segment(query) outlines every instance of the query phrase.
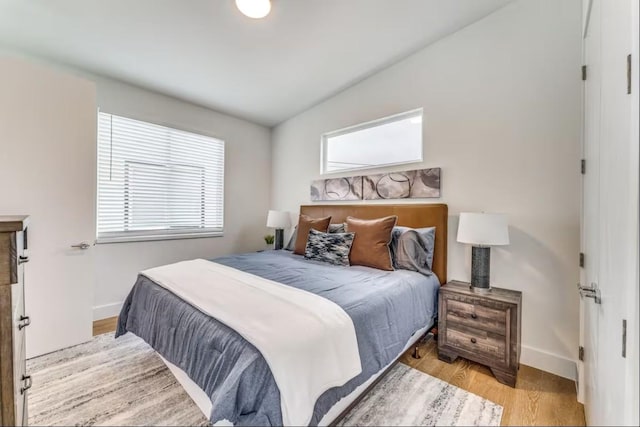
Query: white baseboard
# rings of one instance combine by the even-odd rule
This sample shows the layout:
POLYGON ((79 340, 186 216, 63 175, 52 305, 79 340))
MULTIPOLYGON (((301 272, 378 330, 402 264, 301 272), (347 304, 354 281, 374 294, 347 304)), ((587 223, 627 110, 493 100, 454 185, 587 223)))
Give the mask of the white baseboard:
POLYGON ((521 352, 520 363, 529 366, 575 381, 576 379, 577 366, 575 361, 564 357, 537 349, 522 345, 521 348, 521 352))
POLYGON ((112 317, 119 315, 123 304, 123 302, 117 302, 119 303, 114 303, 103 305, 93 307, 93 319, 94 321, 112 317))

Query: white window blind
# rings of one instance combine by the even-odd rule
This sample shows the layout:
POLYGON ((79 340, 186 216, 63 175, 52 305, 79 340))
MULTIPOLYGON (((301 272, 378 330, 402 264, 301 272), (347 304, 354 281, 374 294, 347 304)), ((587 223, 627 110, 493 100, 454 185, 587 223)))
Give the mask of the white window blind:
POLYGON ((98 203, 97 234, 98 242, 120 241, 203 236, 221 234, 223 229, 224 141, 205 136, 101 112, 98 121, 98 203))

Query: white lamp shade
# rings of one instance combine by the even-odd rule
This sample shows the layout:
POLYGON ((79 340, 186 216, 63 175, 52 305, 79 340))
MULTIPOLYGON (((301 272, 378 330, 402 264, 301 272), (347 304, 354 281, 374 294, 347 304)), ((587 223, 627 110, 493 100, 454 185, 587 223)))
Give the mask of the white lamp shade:
POLYGON ((270 210, 268 213, 267 223, 267 227, 279 229, 284 229, 290 227, 291 222, 289 213, 282 211, 270 210))
POLYGON ((457 242, 483 246, 509 245, 509 238, 507 216, 503 214, 487 213, 460 213, 459 225, 458 227, 457 242))

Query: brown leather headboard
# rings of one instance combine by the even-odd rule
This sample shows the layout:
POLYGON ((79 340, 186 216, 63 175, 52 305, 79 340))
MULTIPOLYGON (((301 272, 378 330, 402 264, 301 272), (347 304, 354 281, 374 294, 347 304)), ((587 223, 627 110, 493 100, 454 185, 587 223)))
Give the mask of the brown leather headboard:
POLYGON ((445 284, 447 280, 447 240, 448 208, 447 204, 390 204, 350 205, 337 204, 333 205, 304 205, 300 207, 300 213, 315 217, 331 216, 331 223, 340 223, 345 221, 347 216, 351 216, 364 219, 371 219, 394 215, 398 215, 398 225, 416 228, 435 226, 436 230, 434 257, 432 269, 439 279, 441 284, 445 284))

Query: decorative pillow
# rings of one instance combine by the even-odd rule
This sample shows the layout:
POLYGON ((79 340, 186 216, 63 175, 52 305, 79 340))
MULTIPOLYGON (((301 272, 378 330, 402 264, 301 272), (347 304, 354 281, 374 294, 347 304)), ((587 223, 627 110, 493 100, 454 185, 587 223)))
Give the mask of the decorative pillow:
POLYGON ((432 267, 434 250, 435 234, 435 227, 414 229, 407 227, 393 227, 392 238, 390 246, 394 268, 415 271, 428 275, 432 275, 432 267))
POLYGON ((336 224, 330 224, 328 228, 328 233, 345 233, 345 223, 340 223, 336 224))
POLYGON ((306 215, 300 214, 299 219, 294 249, 294 254, 304 255, 310 228, 318 231, 325 232, 327 231, 331 217, 317 218, 312 218, 306 215))
POLYGON ((350 256, 350 261, 351 265, 361 265, 388 271, 394 270, 391 257, 389 246, 391 239, 391 232, 397 221, 397 215, 371 220, 365 220, 351 217, 347 217, 346 226, 346 232, 355 232, 355 236, 350 256))
MULTIPOLYGON (((345 223, 340 223, 338 224, 329 224, 328 231, 330 233, 345 233, 345 223)), ((290 238, 288 243, 284 249, 289 251, 293 251, 295 249, 295 245, 297 237, 297 226, 296 226, 290 238)))
POLYGON ((349 266, 349 256, 354 238, 354 233, 324 233, 310 228, 304 256, 308 259, 324 262, 335 265, 345 266, 349 266))
POLYGON ((295 244, 297 237, 297 224, 294 228, 294 230, 287 244, 284 248, 285 250, 292 251, 295 249, 295 244))

